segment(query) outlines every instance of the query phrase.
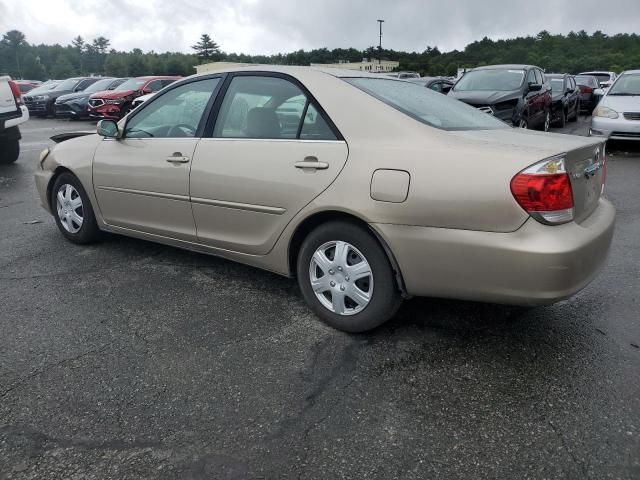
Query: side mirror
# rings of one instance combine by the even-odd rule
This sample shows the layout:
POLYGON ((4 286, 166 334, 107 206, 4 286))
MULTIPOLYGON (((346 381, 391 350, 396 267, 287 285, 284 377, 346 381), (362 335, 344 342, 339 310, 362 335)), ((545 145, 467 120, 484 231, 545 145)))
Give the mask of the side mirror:
POLYGON ((594 95, 599 96, 604 96, 605 92, 603 89, 599 88, 598 88, 593 91, 593 93, 594 95))
POLYGON ((574 90, 572 88, 568 87, 566 90, 566 93, 573 93, 574 90))
POLYGON ((529 91, 539 91, 542 89, 542 85, 540 84, 530 83, 529 86, 529 91))
POLYGON ((107 138, 120 138, 120 134, 117 123, 115 121, 107 119, 103 119, 105 120, 100 120, 97 124, 97 134, 107 138))

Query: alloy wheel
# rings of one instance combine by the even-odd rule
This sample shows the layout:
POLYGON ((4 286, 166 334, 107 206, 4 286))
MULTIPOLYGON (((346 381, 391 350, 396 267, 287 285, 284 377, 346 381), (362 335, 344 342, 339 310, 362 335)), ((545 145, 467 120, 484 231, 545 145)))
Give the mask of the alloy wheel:
POLYGON ((314 293, 322 305, 330 311, 340 315, 353 315, 362 311, 370 302, 372 298, 374 283, 372 270, 369 263, 363 254, 355 246, 343 241, 330 241, 322 245, 316 250, 311 259, 309 269, 309 279, 314 293))
POLYGON ((550 125, 550 112, 547 112, 545 118, 544 127, 544 131, 547 132, 549 131, 550 125))
POLYGON ((525 118, 521 119, 518 125, 519 128, 526 129, 528 128, 528 124, 525 118))
POLYGON ((57 214, 64 229, 70 233, 75 234, 81 229, 83 222, 83 208, 82 199, 78 191, 71 184, 62 184, 58 190, 56 196, 56 200, 57 214))

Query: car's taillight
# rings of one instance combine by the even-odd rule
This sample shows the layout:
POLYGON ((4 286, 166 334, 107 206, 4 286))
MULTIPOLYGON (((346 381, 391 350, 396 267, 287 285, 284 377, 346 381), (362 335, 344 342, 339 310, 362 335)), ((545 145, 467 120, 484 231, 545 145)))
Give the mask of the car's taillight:
POLYGON ((589 87, 580 87, 581 93, 593 93, 593 88, 589 87))
POLYGON ((15 82, 11 81, 8 81, 9 85, 15 100, 15 102, 18 107, 23 104, 22 99, 22 95, 20 91, 19 87, 15 82))
POLYGON ((564 156, 558 156, 543 161, 531 166, 514 176, 510 185, 512 194, 520 206, 535 219, 546 224, 559 224, 571 221, 574 216, 574 206, 573 195, 569 176, 565 169, 565 161, 564 156))

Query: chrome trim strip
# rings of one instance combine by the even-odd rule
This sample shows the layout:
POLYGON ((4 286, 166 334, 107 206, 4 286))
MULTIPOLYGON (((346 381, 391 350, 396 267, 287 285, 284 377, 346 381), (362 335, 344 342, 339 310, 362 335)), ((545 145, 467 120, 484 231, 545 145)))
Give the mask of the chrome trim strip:
POLYGON ((285 208, 260 205, 248 204, 233 202, 211 199, 192 197, 191 199, 192 203, 226 208, 242 210, 275 215, 281 215, 287 212, 285 208))
POLYGON ((121 193, 139 195, 151 197, 162 198, 171 200, 182 201, 190 201, 188 196, 158 192, 144 191, 139 190, 122 188, 114 187, 100 186, 96 186, 97 189, 102 190, 111 191, 121 193))
POLYGON ((266 139, 252 138, 236 137, 232 138, 228 137, 202 137, 199 141, 238 141, 261 142, 269 142, 280 143, 284 142, 287 143, 291 142, 314 143, 342 143, 346 144, 346 140, 323 140, 301 139, 290 139, 286 138, 276 139, 266 139))

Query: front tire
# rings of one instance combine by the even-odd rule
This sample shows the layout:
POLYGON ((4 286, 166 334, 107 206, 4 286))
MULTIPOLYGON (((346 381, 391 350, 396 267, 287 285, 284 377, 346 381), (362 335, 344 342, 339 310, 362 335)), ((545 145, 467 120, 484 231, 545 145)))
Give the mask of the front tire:
POLYGON ((87 244, 98 240, 100 232, 97 225, 94 212, 87 194, 80 181, 72 173, 63 173, 57 177, 51 190, 51 205, 57 226, 65 238, 76 244, 87 244))
POLYGON ((321 320, 334 328, 348 332, 364 332, 375 328, 389 320, 395 314, 401 303, 401 298, 397 289, 393 269, 385 252, 373 235, 367 229, 353 223, 342 221, 336 221, 321 225, 311 232, 304 241, 299 253, 297 263, 297 275, 300 288, 306 302, 321 320))
POLYGON ((0 141, 0 163, 5 165, 13 163, 17 161, 19 157, 20 151, 19 140, 14 140, 0 141))

